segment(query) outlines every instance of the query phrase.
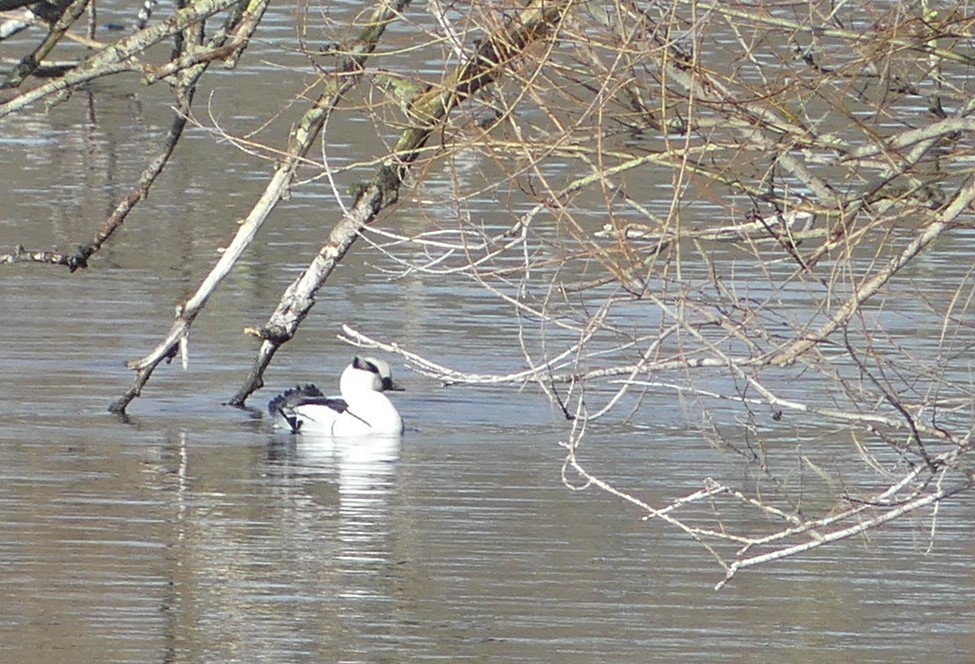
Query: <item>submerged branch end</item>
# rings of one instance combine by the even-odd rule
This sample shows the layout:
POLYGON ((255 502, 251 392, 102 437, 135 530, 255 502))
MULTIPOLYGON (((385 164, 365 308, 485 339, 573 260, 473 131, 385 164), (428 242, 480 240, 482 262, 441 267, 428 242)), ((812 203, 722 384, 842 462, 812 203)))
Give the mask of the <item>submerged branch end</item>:
POLYGON ((39 263, 66 266, 71 272, 88 267, 87 260, 92 253, 88 247, 79 246, 75 253, 68 254, 53 250, 29 250, 18 244, 12 251, 6 254, 0 254, 0 264, 29 263, 39 263))

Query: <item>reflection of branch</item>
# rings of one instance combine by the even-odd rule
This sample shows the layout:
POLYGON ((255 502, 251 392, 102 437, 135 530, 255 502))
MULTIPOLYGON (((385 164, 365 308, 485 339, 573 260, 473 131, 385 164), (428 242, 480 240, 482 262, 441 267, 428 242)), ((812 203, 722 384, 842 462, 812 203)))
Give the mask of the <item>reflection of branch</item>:
POLYGON ((180 105, 175 114, 168 136, 156 155, 142 173, 136 185, 124 199, 120 201, 98 231, 92 241, 71 253, 65 253, 50 251, 28 251, 19 245, 12 254, 0 255, 0 263, 29 262, 40 262, 66 266, 72 272, 80 268, 87 268, 89 258, 100 249, 107 240, 121 227, 131 210, 148 195, 149 189, 168 161, 183 131, 192 101, 192 86, 195 80, 187 90, 181 86, 176 90, 180 105))

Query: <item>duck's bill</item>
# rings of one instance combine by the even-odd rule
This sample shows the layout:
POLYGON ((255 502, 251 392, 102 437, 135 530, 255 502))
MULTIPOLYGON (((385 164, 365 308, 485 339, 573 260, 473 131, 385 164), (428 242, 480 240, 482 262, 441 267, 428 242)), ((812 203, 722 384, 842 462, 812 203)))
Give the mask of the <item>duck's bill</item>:
POLYGON ((384 391, 405 391, 405 388, 399 385, 389 378, 383 378, 383 387, 384 391))

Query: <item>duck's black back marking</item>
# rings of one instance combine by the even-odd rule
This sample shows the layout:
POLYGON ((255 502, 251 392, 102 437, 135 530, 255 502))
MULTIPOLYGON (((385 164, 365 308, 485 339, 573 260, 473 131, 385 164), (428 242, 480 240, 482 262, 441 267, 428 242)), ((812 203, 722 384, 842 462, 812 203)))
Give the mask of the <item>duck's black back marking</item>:
POLYGON ((343 399, 339 397, 317 397, 304 399, 301 403, 292 405, 291 408, 308 405, 316 405, 325 406, 339 413, 345 412, 348 408, 348 403, 343 399))
POLYGON ((268 412, 272 417, 278 414, 283 414, 284 409, 299 405, 309 399, 324 397, 324 395, 314 384, 299 385, 295 387, 287 390, 270 401, 268 405, 268 412))

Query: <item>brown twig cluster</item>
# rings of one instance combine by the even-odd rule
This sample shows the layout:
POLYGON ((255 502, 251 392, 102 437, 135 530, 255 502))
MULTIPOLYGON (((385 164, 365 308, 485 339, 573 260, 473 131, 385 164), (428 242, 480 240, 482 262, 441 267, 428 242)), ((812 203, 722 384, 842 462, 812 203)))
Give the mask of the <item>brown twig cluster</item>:
MULTIPOLYGON (((975 19, 963 4, 943 2, 839 3, 646 2, 469 4, 462 13, 433 0, 420 9, 400 0, 369 5, 355 23, 327 23, 328 48, 299 42, 319 80, 299 96, 307 106, 284 148, 261 146, 277 160, 267 186, 208 275, 180 307, 170 332, 149 355, 130 364, 138 378, 112 408, 123 412, 160 363, 185 349, 191 325, 303 168, 331 181, 337 212, 313 261, 288 288, 266 322, 248 331, 262 340, 253 367, 230 402, 240 406, 259 386, 276 349, 293 337, 334 268, 356 242, 364 241, 383 255, 389 275, 470 280, 512 311, 519 328, 510 373, 472 376, 440 365, 411 349, 346 328, 348 342, 401 354, 416 369, 450 383, 536 384, 566 415, 565 484, 606 490, 699 542, 731 578, 738 570, 809 550, 936 507, 972 484, 971 439, 975 396, 970 365, 975 280, 970 270, 948 270, 936 294, 914 287, 919 263, 934 255, 963 260, 946 250, 971 238, 973 199, 975 19), (661 394, 700 405, 710 440, 759 472, 749 486, 701 477, 701 489, 656 507, 588 471, 582 452, 586 433, 604 422, 633 422, 661 394), (348 196, 338 190, 327 155, 316 163, 307 156, 355 87, 359 111, 372 119, 386 150, 361 160, 373 173, 348 196), (840 430, 869 471, 870 480, 852 481, 803 452, 774 445, 784 428, 840 430), (470 201, 492 195, 511 214, 505 226, 485 226, 470 201), (889 322, 893 312, 924 323, 927 338, 915 345, 889 322), (431 209, 423 232, 405 232, 395 222, 394 204, 420 216, 431 209), (830 503, 810 513, 798 497, 810 482, 833 494, 830 503), (439 77, 418 74, 419 59, 443 63, 439 77), (819 480, 791 481, 785 458, 819 480), (396 21, 408 26, 413 38, 401 42, 386 29, 396 21), (713 402, 733 407, 733 420, 711 414, 713 402), (427 186, 431 173, 453 186, 448 193, 427 186), (762 529, 734 516, 743 512, 761 517, 762 529)), ((190 115, 198 77, 216 60, 236 62, 268 3, 198 0, 157 23, 150 22, 57 76, 0 100, 0 117, 99 77, 130 70, 174 83, 178 108, 169 138, 126 200, 76 255, 19 249, 0 262, 37 260, 83 268, 151 187, 190 115), (148 62, 144 49, 167 38, 182 45, 168 62, 148 62), (200 27, 219 14, 224 22, 210 35, 200 27)), ((12 70, 6 85, 20 85, 87 5, 65 1, 49 20, 49 37, 12 70)))
MULTIPOLYGON (((504 375, 462 374, 409 349, 346 327, 347 342, 400 354, 417 370, 452 384, 536 383, 562 410, 573 428, 566 438, 566 484, 602 488, 702 543, 730 578, 739 570, 867 532, 899 517, 922 512, 934 518, 939 502, 971 487, 973 404, 968 358, 975 343, 971 321, 975 282, 964 268, 944 280, 943 298, 917 292, 911 266, 970 236, 975 186, 971 168, 974 105, 969 74, 975 55, 966 43, 975 19, 956 6, 896 3, 886 8, 807 3, 800 11, 772 6, 755 11, 729 3, 669 3, 665 9, 618 1, 607 8, 577 8, 562 22, 556 37, 491 96, 497 111, 488 133, 458 122, 448 149, 475 151, 497 165, 532 204, 504 229, 485 229, 470 221, 412 235, 377 229, 367 235, 388 256, 390 274, 464 275, 512 307, 520 321, 521 367, 504 375), (588 471, 580 451, 585 432, 601 421, 641 419, 642 404, 662 393, 700 404, 733 403, 740 414, 736 424, 714 418, 703 433, 762 471, 752 486, 736 486, 702 477, 703 489, 663 507, 649 505, 588 471), (842 467, 829 468, 800 451, 775 449, 784 422, 793 427, 840 428, 868 469, 868 479, 850 484, 842 467), (836 497, 824 512, 806 513, 799 498, 810 479, 798 487, 783 474, 781 460, 790 455, 836 497), (882 321, 889 311, 913 310, 929 336, 922 353, 882 321), (743 509, 761 517, 767 528, 757 534, 728 516, 743 509)), ((460 180, 451 196, 460 202, 498 184, 486 178, 468 185, 460 180)))

